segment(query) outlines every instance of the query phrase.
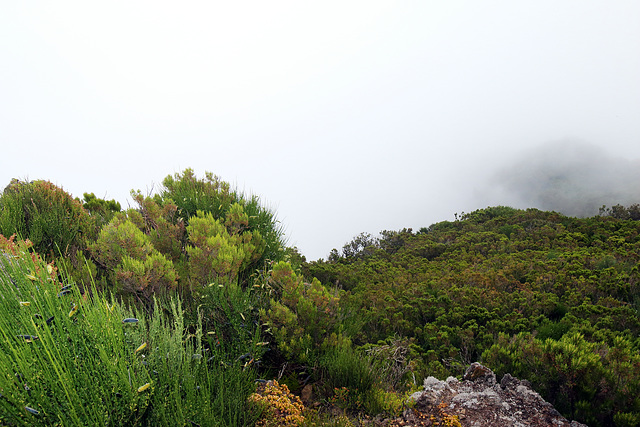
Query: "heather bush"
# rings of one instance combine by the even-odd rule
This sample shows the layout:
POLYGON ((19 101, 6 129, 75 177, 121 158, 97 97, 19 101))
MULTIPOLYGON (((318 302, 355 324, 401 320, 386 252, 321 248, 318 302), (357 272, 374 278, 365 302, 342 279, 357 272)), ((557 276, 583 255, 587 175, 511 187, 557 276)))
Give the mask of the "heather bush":
POLYGON ((0 198, 0 234, 7 236, 16 234, 23 239, 29 239, 33 244, 34 249, 43 256, 50 260, 59 255, 86 249, 86 244, 95 237, 98 225, 94 218, 84 209, 81 202, 74 199, 61 188, 47 181, 38 181, 24 182, 14 179, 5 189, 0 198))
POLYGON ((134 296, 149 304, 151 295, 157 293, 163 293, 176 288, 178 276, 172 262, 155 249, 148 236, 139 229, 129 217, 133 217, 135 221, 139 214, 135 211, 125 214, 118 214, 100 232, 96 241, 91 247, 94 258, 105 269, 115 292, 122 294, 134 296))
POLYGON ((287 358, 291 358, 302 363, 309 363, 317 357, 320 347, 327 336, 334 332, 339 325, 339 309, 340 293, 336 290, 332 292, 325 288, 315 277, 311 283, 305 283, 302 276, 295 272, 289 263, 282 261, 273 265, 268 281, 271 288, 275 290, 279 298, 271 300, 270 309, 262 311, 262 319, 268 327, 279 348, 287 358))
POLYGON ((96 197, 94 193, 83 193, 83 197, 82 201, 84 209, 89 212, 100 227, 108 223, 116 213, 121 211, 121 207, 120 203, 114 200, 106 200, 96 197))
POLYGON ((154 251, 154 248, 147 236, 124 214, 118 215, 108 224, 101 230, 96 241, 91 247, 92 252, 96 260, 104 267, 110 270, 114 270, 122 261, 125 255, 137 259, 144 259, 154 251))
POLYGON ((166 259, 164 255, 157 252, 153 252, 143 260, 136 259, 129 256, 123 257, 121 264, 115 270, 116 282, 120 285, 125 293, 139 293, 148 296, 152 294, 160 294, 174 288, 177 282, 177 276, 171 260, 166 259))
POLYGON ((156 199, 149 197, 145 197, 138 191, 136 192, 132 191, 131 196, 137 204, 139 208, 129 210, 129 216, 135 223, 137 227, 147 235, 154 248, 166 256, 174 263, 180 260, 183 253, 186 237, 185 223, 178 213, 178 207, 169 200, 159 204, 156 199))
POLYGON ((211 173, 206 171, 204 178, 197 178, 192 169, 186 169, 181 174, 177 173, 173 176, 167 176, 163 181, 163 188, 155 199, 166 204, 169 200, 177 206, 177 212, 180 218, 186 223, 200 211, 211 215, 216 219, 223 221, 234 204, 239 204, 242 208, 247 217, 248 222, 244 229, 253 233, 258 232, 263 242, 260 252, 256 252, 257 257, 248 268, 241 272, 241 279, 245 280, 258 268, 262 268, 267 261, 278 261, 283 258, 284 244, 284 237, 283 230, 272 211, 261 205, 260 200, 257 196, 248 196, 232 189, 230 185, 211 173))
POLYGON ((263 245, 259 231, 248 231, 248 217, 239 203, 234 203, 229 209, 223 220, 214 218, 213 214, 197 211, 196 216, 190 218, 187 233, 189 241, 186 251, 189 257, 189 270, 192 287, 216 281, 220 283, 232 283, 237 282, 240 273, 259 258, 263 245))
POLYGON ((637 368, 640 364, 640 356, 630 340, 621 336, 616 336, 610 344, 603 342, 588 342, 580 332, 572 331, 557 340, 549 338, 540 340, 527 333, 522 333, 512 337, 501 335, 495 344, 483 353, 484 362, 493 368, 497 375, 508 373, 531 381, 535 389, 548 398, 556 408, 572 417, 590 424, 603 425, 611 425, 614 419, 628 419, 640 416, 640 400, 637 395, 640 390, 640 376, 637 372, 637 368))

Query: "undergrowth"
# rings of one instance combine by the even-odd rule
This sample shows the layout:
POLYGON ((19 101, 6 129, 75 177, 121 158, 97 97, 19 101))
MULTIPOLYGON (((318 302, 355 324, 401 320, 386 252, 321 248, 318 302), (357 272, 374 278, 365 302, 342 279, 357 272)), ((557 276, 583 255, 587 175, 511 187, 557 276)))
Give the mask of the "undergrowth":
MULTIPOLYGON (((58 270, 51 264, 45 264, 37 254, 29 252, 28 244, 5 240, 0 261, 0 424, 37 426, 66 425, 84 426, 91 425, 125 426, 166 425, 218 425, 225 426, 252 425, 260 414, 247 405, 247 398, 254 388, 252 367, 232 353, 216 336, 217 331, 204 331, 200 321, 192 332, 185 327, 181 301, 173 299, 164 304, 157 301, 149 319, 141 312, 126 307, 91 288, 84 294, 74 283, 59 279, 58 270)), ((244 347, 255 348, 258 336, 248 336, 244 347)), ((233 351, 241 350, 236 342, 233 351)))

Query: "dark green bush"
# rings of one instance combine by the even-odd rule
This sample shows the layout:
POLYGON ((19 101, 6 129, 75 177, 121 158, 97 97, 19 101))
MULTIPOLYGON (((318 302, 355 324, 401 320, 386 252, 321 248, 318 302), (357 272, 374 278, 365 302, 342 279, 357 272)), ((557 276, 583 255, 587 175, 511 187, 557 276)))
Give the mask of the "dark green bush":
POLYGON ((113 217, 116 213, 121 211, 121 207, 120 203, 114 200, 105 200, 96 197, 94 193, 83 193, 83 208, 88 211, 100 226, 107 224, 113 217))
POLYGON ((535 389, 548 399, 560 411, 569 417, 593 425, 612 425, 614 418, 627 419, 640 416, 640 376, 634 367, 640 366, 640 357, 629 340, 622 337, 615 337, 611 345, 604 342, 588 342, 581 333, 571 332, 557 340, 549 338, 542 340, 535 338, 529 334, 521 333, 511 338, 502 334, 496 343, 482 355, 485 363, 493 368, 497 375, 508 373, 520 378, 525 378, 531 381, 535 389))
POLYGON ((88 242, 95 238, 99 224, 83 207, 81 202, 74 199, 61 188, 47 181, 40 181, 22 182, 14 179, 5 189, 0 199, 0 233, 8 237, 16 233, 21 239, 29 239, 33 244, 34 250, 51 260, 60 253, 64 255, 80 250, 85 250, 88 242))

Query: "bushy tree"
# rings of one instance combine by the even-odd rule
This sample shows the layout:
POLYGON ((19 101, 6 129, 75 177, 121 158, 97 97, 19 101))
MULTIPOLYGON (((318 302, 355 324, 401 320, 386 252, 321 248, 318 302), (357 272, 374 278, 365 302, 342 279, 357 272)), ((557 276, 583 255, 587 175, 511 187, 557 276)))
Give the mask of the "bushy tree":
POLYGON ((8 237, 16 233, 21 239, 29 239, 33 244, 33 249, 50 260, 60 254, 67 255, 86 248, 86 244, 94 238, 98 229, 96 221, 83 206, 81 202, 73 198, 61 188, 48 181, 41 180, 28 182, 24 182, 14 179, 5 189, 0 199, 0 233, 8 237))
POLYGON ((165 292, 174 288, 177 284, 178 277, 172 262, 154 248, 149 237, 140 230, 135 224, 141 218, 136 218, 136 211, 127 214, 119 214, 101 230, 96 242, 91 246, 92 253, 97 262, 107 271, 116 292, 144 297, 148 303, 152 294, 159 292, 165 292), (133 221, 128 217, 134 217, 133 221))
POLYGON ((272 299, 268 311, 262 310, 262 319, 268 326, 279 348, 286 357, 302 363, 308 363, 318 356, 318 351, 326 338, 332 333, 338 332, 340 293, 336 290, 332 292, 323 286, 315 277, 311 283, 305 283, 303 277, 294 271, 288 262, 279 262, 273 266, 269 279, 270 286, 277 291, 280 297, 272 299))
POLYGON ((636 203, 626 207, 619 204, 613 206, 609 208, 604 205, 599 209, 599 215, 612 217, 617 219, 626 220, 640 220, 640 204, 636 203))
POLYGON ((227 212, 224 221, 218 220, 210 213, 198 211, 195 216, 190 218, 187 228, 189 243, 186 248, 189 259, 189 270, 191 286, 206 285, 212 282, 229 283, 236 283, 239 276, 247 267, 258 259, 262 252, 264 243, 258 231, 249 231, 247 215, 240 204, 234 203, 227 212))
POLYGON ((378 240, 370 235, 372 234, 363 232, 356 236, 349 242, 344 245, 342 249, 342 256, 345 258, 358 258, 366 256, 372 253, 378 247, 378 240))
POLYGON ((234 204, 240 205, 249 222, 243 226, 245 231, 258 232, 263 242, 262 251, 247 271, 240 273, 245 279, 254 269, 263 268, 266 261, 278 261, 283 259, 285 246, 283 229, 273 212, 261 204, 260 199, 256 196, 248 196, 232 189, 230 184, 207 171, 204 178, 197 178, 192 169, 185 169, 182 173, 178 173, 173 176, 167 176, 163 181, 163 187, 156 199, 164 204, 170 201, 176 205, 178 215, 187 225, 191 217, 197 217, 198 210, 210 214, 216 219, 225 221, 228 213, 234 204))

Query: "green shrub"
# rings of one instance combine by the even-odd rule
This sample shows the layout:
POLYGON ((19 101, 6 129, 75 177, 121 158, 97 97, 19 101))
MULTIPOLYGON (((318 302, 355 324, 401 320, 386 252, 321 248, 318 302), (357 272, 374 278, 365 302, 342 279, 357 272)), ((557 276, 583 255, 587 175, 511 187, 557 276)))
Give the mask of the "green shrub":
POLYGON ((100 231, 96 242, 90 247, 95 258, 105 267, 110 270, 114 270, 122 261, 125 256, 131 257, 137 259, 144 259, 155 250, 149 239, 126 215, 118 215, 100 231))
POLYGON ((324 340, 339 327, 339 307, 340 295, 338 291, 330 292, 315 278, 309 283, 304 283, 303 277, 295 272, 289 263, 281 261, 273 265, 268 281, 271 287, 281 296, 280 300, 272 299, 269 309, 262 312, 261 318, 269 328, 279 348, 288 358, 292 358, 302 363, 308 363, 318 356, 318 351, 324 340))
POLYGON ((240 363, 244 367, 256 366, 260 364, 268 342, 262 340, 258 314, 258 308, 259 302, 257 297, 260 290, 255 288, 242 289, 238 284, 218 284, 212 283, 200 291, 196 300, 200 317, 209 331, 206 337, 210 346, 224 350, 225 359, 221 361, 226 364, 240 363))
POLYGON ((569 331, 570 327, 569 323, 561 322, 546 322, 538 328, 538 333, 536 337, 540 340, 544 340, 548 338, 551 338, 555 340, 559 340, 565 333, 569 331))
POLYGON ((114 200, 105 200, 96 197, 94 193, 83 193, 83 198, 82 202, 85 210, 90 213, 100 228, 101 227, 108 223, 116 213, 121 212, 121 207, 120 203, 114 200))
POLYGON ((245 269, 260 256, 263 242, 258 231, 248 231, 248 217, 239 204, 234 203, 227 213, 224 222, 215 218, 212 214, 197 210, 196 216, 190 218, 187 233, 190 244, 185 248, 189 258, 189 268, 191 285, 197 287, 216 281, 222 283, 236 283, 241 272, 245 269))
POLYGON ((483 353, 483 360, 499 375, 506 373, 531 381, 535 389, 567 417, 595 425, 609 425, 615 417, 626 420, 638 416, 640 405, 638 394, 640 390, 640 376, 635 368, 640 365, 640 357, 628 339, 618 336, 611 345, 601 342, 588 342, 583 335, 574 331, 570 331, 558 340, 548 339, 541 341, 528 334, 521 333, 511 338, 502 334, 496 343, 483 353))
POLYGON ((399 417, 407 407, 412 405, 412 403, 407 403, 411 393, 407 392, 402 393, 395 391, 390 391, 381 386, 375 385, 370 392, 365 395, 364 407, 366 412, 370 414, 385 414, 391 417, 399 417))
POLYGON ((343 341, 327 348, 320 361, 323 374, 324 387, 332 394, 333 403, 350 410, 360 410, 371 409, 365 407, 365 403, 374 403, 368 395, 373 388, 376 381, 373 370, 367 358, 353 349, 349 341, 343 341))
POLYGON ((130 219, 134 222, 139 229, 147 235, 154 248, 166 256, 173 262, 177 262, 181 258, 186 237, 185 223, 178 213, 178 207, 170 200, 160 203, 155 199, 149 197, 145 197, 138 191, 132 191, 131 196, 138 205, 137 209, 132 209, 128 211, 130 219))
POLYGON ((382 382, 388 390, 401 391, 406 388, 407 381, 417 368, 421 359, 420 352, 416 350, 415 346, 411 340, 398 337, 390 337, 390 338, 375 345, 371 344, 364 345, 362 349, 367 355, 370 364, 380 382, 382 382))
MULTIPOLYGON (((115 291, 124 294, 143 296, 147 299, 156 292, 164 293, 176 287, 178 277, 172 262, 154 248, 149 237, 145 234, 124 214, 119 214, 101 230, 96 241, 91 247, 92 253, 99 264, 106 268, 115 291)), ((136 212, 129 212, 128 216, 136 218, 136 212)))
POLYGON ((47 181, 22 182, 14 179, 5 189, 0 198, 0 234, 7 236, 16 234, 23 239, 29 239, 33 244, 36 251, 51 260, 61 253, 65 255, 78 249, 85 250, 87 242, 95 238, 97 230, 97 222, 83 207, 81 202, 74 199, 61 188, 47 181))
POLYGON ((193 217, 197 217, 197 212, 202 211, 206 214, 211 214, 214 218, 222 221, 235 203, 239 204, 247 216, 248 222, 245 229, 253 233, 258 232, 263 242, 258 256, 252 266, 241 273, 241 279, 245 281, 252 273, 254 268, 261 268, 268 261, 278 261, 283 259, 284 241, 283 229, 277 220, 274 213, 261 205, 260 200, 257 196, 248 196, 231 189, 230 185, 211 173, 206 171, 205 177, 200 179, 195 176, 192 169, 186 169, 181 174, 177 173, 173 176, 167 176, 163 181, 163 187, 156 199, 165 204, 170 200, 178 207, 177 213, 186 224, 193 217))
POLYGON ((165 292, 174 288, 177 282, 177 276, 171 260, 166 259, 164 255, 157 252, 153 252, 142 261, 128 256, 123 257, 121 264, 115 270, 116 281, 122 288, 125 293, 139 293, 148 296, 165 292))

